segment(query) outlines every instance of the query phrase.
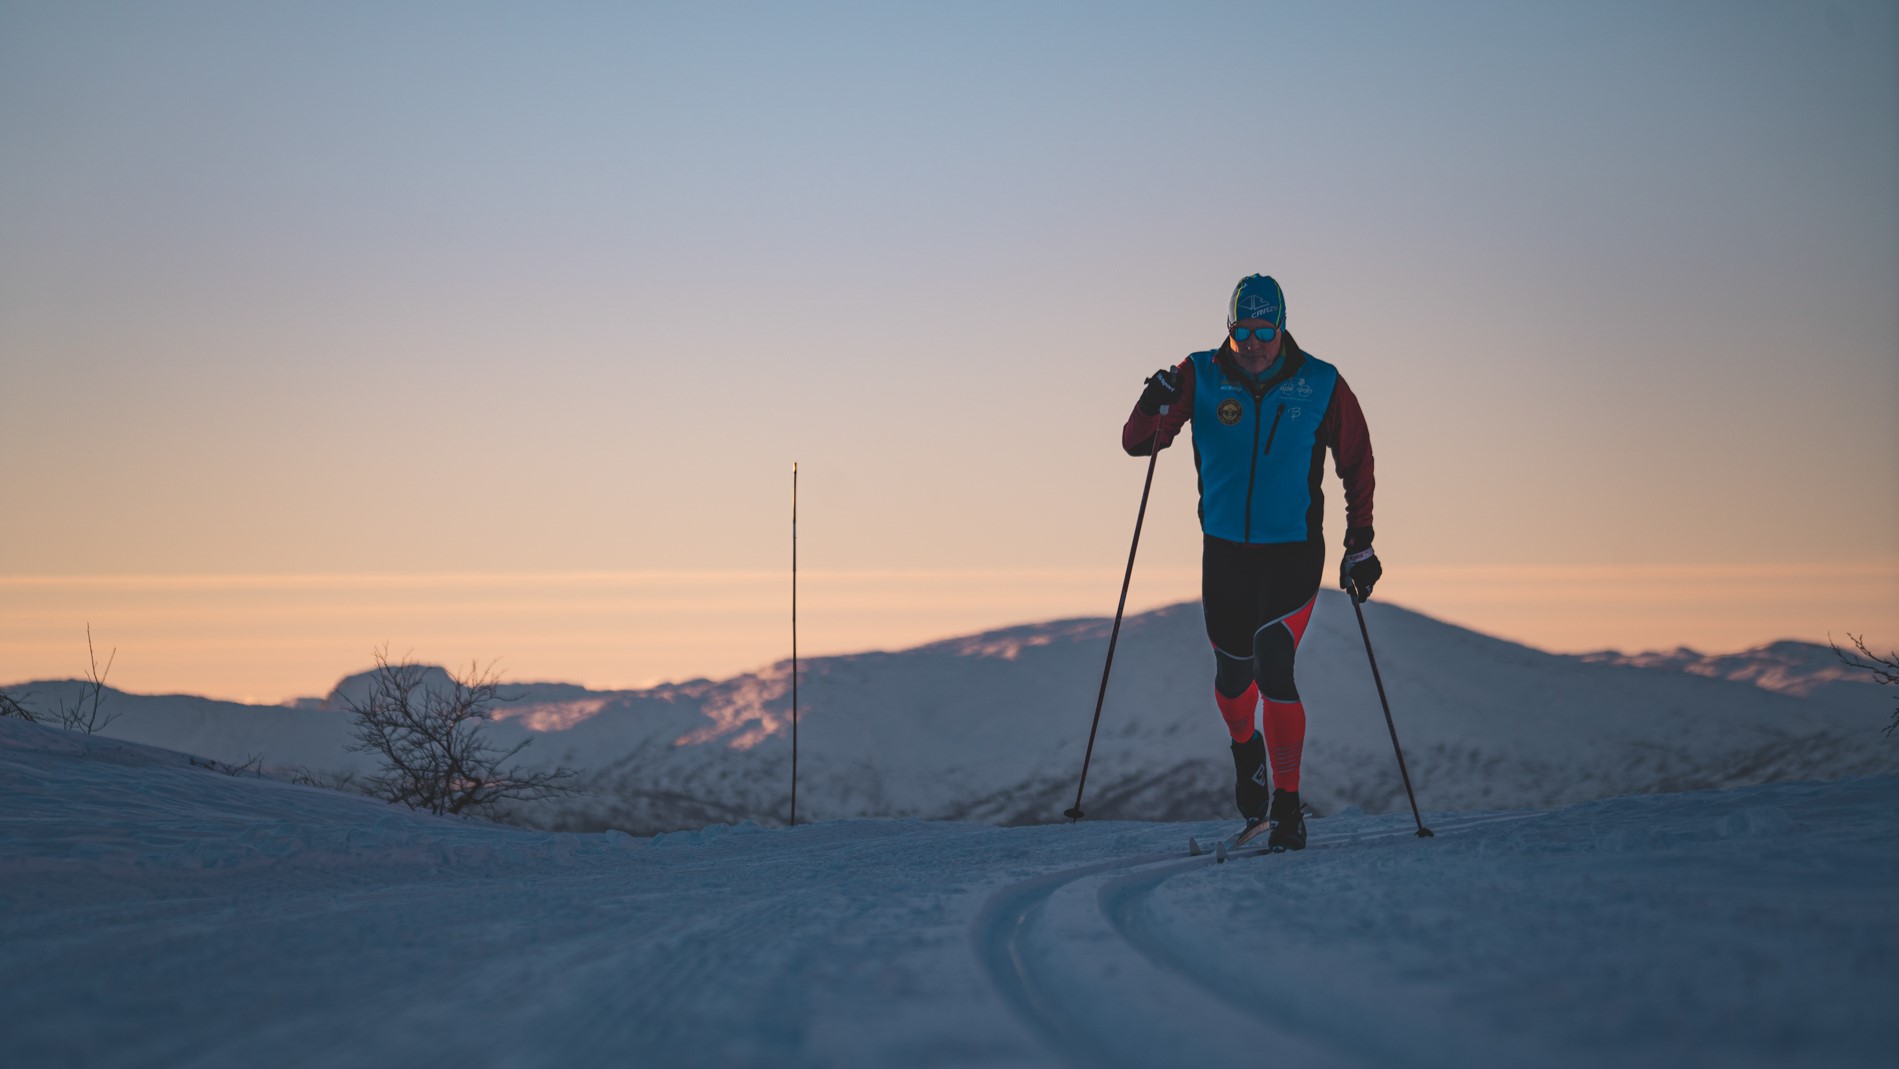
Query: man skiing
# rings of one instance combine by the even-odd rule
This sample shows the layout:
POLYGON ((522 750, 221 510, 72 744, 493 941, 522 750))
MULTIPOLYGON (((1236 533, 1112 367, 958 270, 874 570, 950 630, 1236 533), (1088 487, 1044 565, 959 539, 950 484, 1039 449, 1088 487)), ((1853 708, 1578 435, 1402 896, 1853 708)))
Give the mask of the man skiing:
POLYGON ((1365 600, 1383 570, 1372 549, 1373 454, 1359 401, 1334 366, 1304 352, 1285 329, 1286 309, 1280 285, 1270 276, 1251 275, 1239 281, 1228 306, 1227 337, 1217 350, 1198 352, 1152 376, 1123 429, 1122 444, 1129 456, 1145 456, 1168 445, 1191 420, 1203 535, 1202 597, 1206 627, 1215 651, 1215 700, 1229 730, 1236 773, 1235 799, 1246 826, 1241 842, 1268 826, 1270 850, 1302 850, 1307 840, 1298 792, 1307 716, 1294 683, 1294 657, 1312 612, 1325 562, 1321 478, 1325 449, 1330 448, 1345 489, 1346 527, 1340 586, 1365 600))

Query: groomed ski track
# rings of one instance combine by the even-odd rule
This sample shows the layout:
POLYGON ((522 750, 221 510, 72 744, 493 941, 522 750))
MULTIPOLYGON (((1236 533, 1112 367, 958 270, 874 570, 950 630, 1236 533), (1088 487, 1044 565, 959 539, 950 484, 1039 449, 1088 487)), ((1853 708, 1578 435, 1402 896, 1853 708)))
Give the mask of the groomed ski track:
POLYGON ((852 819, 786 829, 720 825, 655 838, 537 832, 410 813, 360 797, 207 771, 180 754, 0 720, 0 982, 12 993, 3 1051, 8 1069, 460 1064, 470 1069, 626 1065, 906 1066, 910 1069, 1054 1065, 1503 1066, 1886 1066, 1899 1035, 1890 1007, 1898 999, 1899 777, 1618 798, 1557 810, 1430 815, 1437 838, 1418 841, 1407 813, 1315 818, 1308 851, 1215 862, 1185 855, 1187 837, 1232 830, 1218 822, 1012 826, 852 819))
MULTIPOLYGON (((1211 854, 1188 856, 1184 838, 1179 852, 1144 853, 1044 875, 1006 887, 989 898, 971 931, 974 945, 996 988, 1023 1022, 1074 1065, 1240 1064, 1268 1049, 1284 1064, 1321 1067, 1393 1064, 1394 1059, 1419 1064, 1417 1052, 1344 1034, 1329 1035, 1273 1014, 1270 1007, 1241 994, 1250 987, 1221 972, 1215 963, 1185 951, 1155 925, 1150 902, 1163 884, 1175 879, 1220 878, 1238 866, 1294 864, 1339 849, 1393 841, 1427 850, 1432 841, 1418 839, 1414 825, 1354 832, 1287 854, 1246 854, 1219 865, 1211 854)), ((1432 827, 1440 837, 1491 825, 1537 819, 1538 812, 1464 816, 1432 827)), ((1270 975, 1274 963, 1262 960, 1254 976, 1270 975)))

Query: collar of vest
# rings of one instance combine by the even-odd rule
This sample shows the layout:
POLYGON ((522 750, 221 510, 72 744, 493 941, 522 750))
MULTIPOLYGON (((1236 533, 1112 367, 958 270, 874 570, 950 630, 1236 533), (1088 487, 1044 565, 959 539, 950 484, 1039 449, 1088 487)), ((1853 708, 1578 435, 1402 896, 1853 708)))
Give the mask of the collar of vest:
POLYGON ((1261 397, 1296 373, 1306 360, 1306 355, 1289 332, 1285 332, 1283 338, 1280 370, 1258 384, 1238 368, 1231 337, 1226 338, 1214 356, 1215 362, 1229 381, 1261 397))

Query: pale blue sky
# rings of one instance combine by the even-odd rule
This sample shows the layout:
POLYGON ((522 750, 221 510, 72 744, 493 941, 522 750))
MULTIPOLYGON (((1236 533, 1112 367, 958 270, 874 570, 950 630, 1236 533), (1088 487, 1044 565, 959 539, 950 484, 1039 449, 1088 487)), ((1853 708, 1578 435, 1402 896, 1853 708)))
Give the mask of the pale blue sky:
MULTIPOLYGON (((1217 342, 1232 280, 1256 270, 1279 276, 1301 344, 1339 365, 1366 405, 1379 461, 1379 543, 1402 601, 1406 568, 1784 566, 1871 570, 1851 605, 1764 606, 1745 634, 1820 637, 1814 621, 1899 634, 1899 366, 1899 22, 1890 3, 933 5, 0 4, 0 385, 5 497, 33 521, 0 530, 0 575, 769 569, 782 564, 788 466, 804 463, 806 563, 834 569, 1100 569, 1110 610, 1141 474, 1116 448, 1118 427, 1148 371, 1217 342)), ((1148 591, 1155 602, 1193 594, 1193 478, 1183 450, 1161 464, 1144 555, 1179 578, 1148 591)), ((1432 588, 1414 607, 1552 646, 1618 644, 1516 617, 1491 617, 1432 588)), ((0 633, 20 651, 55 641, 25 621, 0 633)))

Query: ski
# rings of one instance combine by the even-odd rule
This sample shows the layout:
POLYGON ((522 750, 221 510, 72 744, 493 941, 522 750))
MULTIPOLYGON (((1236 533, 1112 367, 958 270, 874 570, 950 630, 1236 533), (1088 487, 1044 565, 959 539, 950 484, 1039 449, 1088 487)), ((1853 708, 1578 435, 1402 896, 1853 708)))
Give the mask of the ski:
MULTIPOLYGON (((1236 843, 1238 835, 1204 844, 1196 837, 1189 837, 1189 856, 1197 858, 1212 854, 1217 864, 1233 858, 1292 852, 1283 847, 1275 847, 1255 842, 1243 846, 1236 843)), ((1305 848, 1325 850, 1365 842, 1417 837, 1410 829, 1349 834, 1339 839, 1328 839, 1305 848)), ((1499 823, 1513 823, 1546 815, 1538 813, 1506 813, 1454 820, 1446 831, 1458 831, 1499 823)))
POLYGON ((1237 851, 1261 835, 1267 834, 1272 828, 1271 820, 1262 820, 1258 824, 1254 824, 1235 835, 1228 835, 1223 839, 1215 839, 1211 845, 1204 845, 1196 835, 1187 835, 1187 856, 1197 858, 1203 854, 1213 854, 1217 860, 1227 860, 1227 854, 1237 851))
POLYGON ((1224 851, 1222 856, 1216 857, 1216 863, 1223 863, 1228 860, 1236 858, 1261 856, 1288 852, 1285 848, 1268 846, 1263 844, 1255 844, 1244 847, 1224 851))
POLYGON ((1198 857, 1212 854, 1219 856, 1232 849, 1237 845, 1237 837, 1229 837, 1212 841, 1204 844, 1196 837, 1190 835, 1188 846, 1188 857, 1198 857))
POLYGON ((1287 852, 1282 848, 1275 848, 1260 844, 1251 844, 1244 846, 1230 846, 1226 840, 1214 840, 1210 846, 1202 843, 1195 837, 1189 837, 1189 857, 1213 856, 1216 863, 1224 863, 1231 858, 1257 856, 1265 854, 1287 852))
POLYGON ((1215 840, 1209 845, 1203 844, 1194 836, 1189 837, 1188 856, 1197 857, 1213 854, 1217 863, 1223 863, 1231 856, 1247 856, 1268 852, 1284 852, 1254 843, 1260 836, 1270 830, 1271 824, 1267 821, 1260 821, 1231 837, 1215 840))
POLYGON ((1245 846, 1256 838, 1270 832, 1274 823, 1265 819, 1252 824, 1239 833, 1233 841, 1232 846, 1236 848, 1245 846))
MULTIPOLYGON (((1215 864, 1223 864, 1232 859, 1290 852, 1284 846, 1271 846, 1257 842, 1242 846, 1229 846, 1225 840, 1215 842, 1212 852, 1215 864)), ((1203 847, 1201 855, 1193 856, 1201 856, 1208 852, 1203 847)))

